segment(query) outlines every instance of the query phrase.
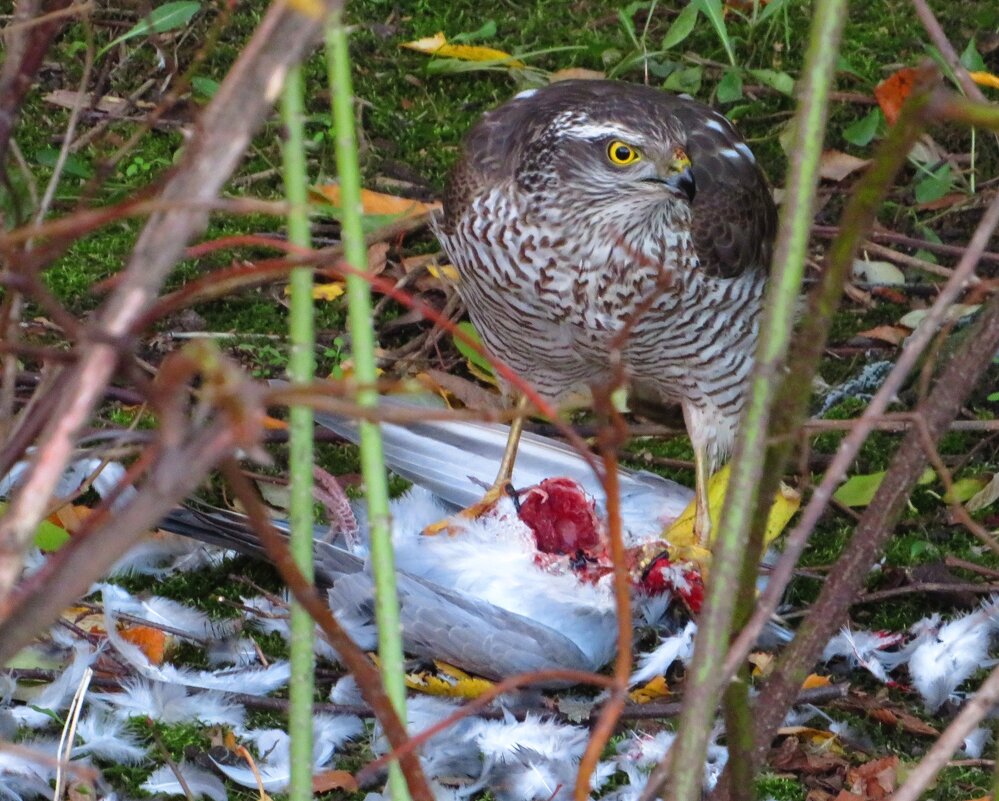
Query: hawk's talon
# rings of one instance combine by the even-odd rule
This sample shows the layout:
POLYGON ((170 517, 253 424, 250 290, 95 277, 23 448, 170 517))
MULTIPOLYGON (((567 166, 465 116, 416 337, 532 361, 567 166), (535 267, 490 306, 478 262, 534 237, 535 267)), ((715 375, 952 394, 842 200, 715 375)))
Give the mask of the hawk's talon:
POLYGON ((455 525, 455 518, 474 520, 489 510, 500 500, 512 489, 510 482, 505 480, 495 484, 487 490, 482 499, 450 516, 427 526, 422 530, 424 535, 437 535, 445 531, 452 536, 461 532, 455 525))

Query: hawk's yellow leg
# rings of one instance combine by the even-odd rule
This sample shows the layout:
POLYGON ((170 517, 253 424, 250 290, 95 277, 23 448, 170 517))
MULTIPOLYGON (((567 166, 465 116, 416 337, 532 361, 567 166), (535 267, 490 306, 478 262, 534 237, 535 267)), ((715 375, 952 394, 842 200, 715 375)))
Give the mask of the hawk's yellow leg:
MULTIPOLYGON (((515 407, 517 413, 511 422, 507 441, 496 478, 481 500, 459 512, 458 516, 470 519, 475 519, 503 497, 510 482, 524 424, 525 413, 529 403, 527 396, 521 395, 515 407)), ((426 527, 422 533, 430 535, 437 534, 447 529, 450 521, 446 518, 426 527)))
POLYGON ((695 473, 695 509, 694 532, 697 544, 704 548, 710 548, 711 530, 712 525, 708 489, 710 477, 710 468, 705 446, 701 444, 694 444, 695 473))

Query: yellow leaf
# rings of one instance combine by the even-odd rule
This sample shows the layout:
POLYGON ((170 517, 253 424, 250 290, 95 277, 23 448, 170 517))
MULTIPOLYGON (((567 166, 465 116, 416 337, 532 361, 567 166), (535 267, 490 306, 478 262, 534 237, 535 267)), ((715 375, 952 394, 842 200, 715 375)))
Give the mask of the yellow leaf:
POLYGON ((836 738, 836 734, 830 731, 822 730, 804 726, 790 726, 786 727, 782 727, 778 730, 778 734, 782 736, 795 736, 803 740, 807 740, 816 745, 827 743, 832 744, 836 738))
MULTIPOLYGON (((413 199, 362 189, 361 194, 362 212, 367 215, 379 215, 407 217, 416 217, 430 212, 441 207, 439 203, 429 204, 413 199)), ((342 205, 339 185, 334 183, 311 187, 310 192, 314 198, 320 199, 338 208, 342 205)))
POLYGON ((489 61, 503 61, 512 67, 523 67, 524 63, 505 52, 497 49, 480 46, 449 44, 443 32, 438 32, 436 35, 400 44, 400 46, 430 55, 446 58, 452 58, 464 61, 480 62, 489 61))
POLYGON ((671 694, 664 676, 659 676, 654 678, 643 686, 629 692, 629 699, 634 703, 640 704, 649 703, 666 697, 671 694))
POLYGON ((312 291, 313 300, 326 301, 331 301, 336 299, 344 294, 345 288, 343 282, 335 282, 331 283, 315 284, 312 291))
POLYGON ((973 81, 980 85, 992 88, 999 89, 999 76, 983 71, 974 71, 969 73, 973 81))
POLYGON ((407 674, 405 681, 407 687, 430 695, 456 698, 471 699, 476 698, 493 686, 492 682, 484 679, 473 677, 457 668, 441 661, 435 661, 436 666, 442 675, 436 675, 426 672, 407 674))
POLYGON ((829 686, 831 685, 831 679, 827 676, 823 676, 813 673, 806 677, 806 678, 802 684, 802 689, 811 689, 829 686))
POLYGON ((292 8, 310 18, 316 20, 322 19, 325 16, 326 10, 323 4, 320 0, 290 0, 289 4, 292 8))
MULTIPOLYGON (((765 541, 768 545, 780 535, 800 505, 800 493, 782 483, 772 503, 765 533, 765 541)), ((663 537, 672 545, 682 548, 695 546, 693 528, 695 516, 695 501, 692 500, 683 512, 669 527, 663 537)), ((726 465, 711 477, 708 487, 709 505, 712 520, 715 524, 720 516, 730 475, 730 466, 726 465)), ((717 525, 712 526, 712 540, 717 530, 717 525)))
POLYGON ((749 655, 748 660, 753 666, 752 675, 755 677, 768 676, 772 671, 774 665, 775 659, 774 655, 764 652, 754 652, 749 655))
POLYGON ((429 265, 427 269, 430 275, 445 283, 455 284, 459 282, 460 278, 458 271, 453 265, 449 264, 443 265, 429 265))

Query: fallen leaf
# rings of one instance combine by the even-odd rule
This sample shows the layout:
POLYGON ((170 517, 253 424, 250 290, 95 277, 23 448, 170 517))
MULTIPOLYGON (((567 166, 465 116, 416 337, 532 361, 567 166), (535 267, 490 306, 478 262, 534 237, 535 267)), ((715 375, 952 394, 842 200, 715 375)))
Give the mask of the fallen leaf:
POLYGON ((864 331, 858 332, 856 336, 887 342, 893 345, 900 345, 912 331, 907 328, 898 326, 882 325, 864 331))
POLYGON ((456 268, 449 263, 444 265, 432 265, 428 267, 428 271, 432 276, 445 283, 452 284, 457 284, 460 280, 460 276, 456 268))
POLYGON ((874 284, 893 286, 905 285, 905 277, 901 270, 892 263, 884 261, 859 258, 854 261, 851 268, 852 275, 855 279, 874 284))
POLYGON ((384 271, 387 264, 387 257, 391 246, 385 242, 376 242, 369 247, 367 253, 367 270, 369 275, 379 275, 384 271))
POLYGON ((755 652, 750 654, 747 660, 753 666, 752 675, 755 677, 766 677, 771 673, 774 665, 774 655, 764 652, 755 652))
POLYGON ((474 677, 455 667, 446 663, 435 660, 434 664, 441 673, 436 675, 426 671, 418 673, 407 674, 405 678, 406 686, 429 695, 454 698, 475 699, 494 686, 492 682, 485 679, 474 677))
POLYGON ((864 168, 870 163, 870 159, 862 159, 835 149, 831 149, 823 152, 820 157, 820 176, 825 179, 840 182, 853 173, 864 168))
POLYGON ((935 199, 916 204, 916 209, 932 211, 951 208, 960 204, 968 202, 969 196, 963 193, 957 192, 952 192, 935 199))
POLYGON ((880 471, 875 473, 855 475, 848 478, 837 490, 833 495, 834 499, 848 507, 865 507, 869 505, 885 476, 885 471, 880 471))
POLYGON ((313 285, 312 292, 313 299, 319 301, 332 301, 342 296, 345 292, 345 284, 342 282, 331 282, 329 283, 318 283, 313 285))
POLYGON ((830 686, 832 682, 830 677, 816 674, 813 673, 806 677, 801 687, 804 690, 830 686))
POLYGON ((897 706, 858 690, 852 690, 848 697, 835 703, 836 707, 861 712, 885 725, 898 728, 908 733, 932 737, 938 736, 940 732, 917 717, 897 706))
POLYGON ((668 684, 663 676, 657 676, 644 685, 629 692, 628 697, 633 703, 640 704, 649 703, 667 697, 671 694, 668 684))
POLYGON ((120 629, 119 634, 125 640, 139 647, 151 663, 155 665, 162 665, 168 641, 167 635, 160 629, 142 625, 129 625, 120 629))
POLYGON ((973 477, 964 477, 953 482, 951 488, 944 493, 944 501, 948 503, 961 503, 968 501, 982 490, 990 483, 984 476, 977 476, 973 477))
POLYGON ((991 73, 982 71, 972 71, 969 74, 973 81, 979 85, 991 88, 999 89, 999 77, 991 73))
POLYGON ((896 756, 889 756, 869 762, 856 768, 852 768, 847 771, 847 782, 851 791, 866 801, 879 801, 894 792, 899 761, 896 756))
POLYGON ((341 770, 325 771, 313 776, 312 785, 312 789, 314 793, 321 793, 333 790, 345 790, 349 792, 357 792, 359 788, 357 781, 349 771, 341 770))
POLYGON ((501 61, 512 67, 523 67, 524 63, 506 52, 492 48, 474 45, 455 45, 448 42, 443 32, 439 32, 433 36, 403 43, 399 46, 434 56, 474 62, 501 61))
POLYGON ((600 80, 606 77, 604 72, 582 68, 565 68, 554 72, 549 75, 549 80, 553 83, 568 80, 600 80))
MULTIPOLYGON (((978 311, 980 306, 976 304, 953 304, 947 308, 944 317, 944 321, 948 323, 957 321, 978 311)), ((923 309, 918 309, 908 313, 901 318, 898 323, 911 329, 915 330, 927 315, 929 310, 923 309)))
POLYGON ((966 502, 966 508, 971 512, 976 512, 987 507, 999 499, 999 472, 992 476, 991 480, 966 502))
MULTIPOLYGON (((397 216, 407 218, 427 214, 441 207, 439 203, 429 204, 413 199, 362 189, 361 194, 362 212, 368 215, 376 215, 397 216)), ((336 207, 341 206, 341 198, 339 185, 334 183, 311 187, 310 192, 314 197, 322 200, 336 207)))
POLYGON ((903 68, 887 78, 875 87, 874 94, 889 125, 894 125, 899 115, 902 105, 914 87, 919 71, 912 68, 903 68))

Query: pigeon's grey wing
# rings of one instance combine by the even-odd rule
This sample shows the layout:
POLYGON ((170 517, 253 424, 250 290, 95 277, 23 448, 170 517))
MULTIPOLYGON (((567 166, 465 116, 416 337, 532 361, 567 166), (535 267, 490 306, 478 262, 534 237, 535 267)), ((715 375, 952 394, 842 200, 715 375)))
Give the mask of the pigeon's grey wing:
MULTIPOLYGON (((527 618, 399 570, 397 576, 404 645, 406 652, 429 659, 440 659, 476 674, 491 678, 499 678, 527 671, 561 668, 592 670, 599 668, 579 647, 561 633, 527 618)), ((374 619, 373 584, 362 559, 337 546, 317 540, 313 545, 317 585, 331 587, 330 600, 334 609, 350 609, 374 619)), ((263 548, 243 517, 234 513, 204 512, 187 508, 172 510, 160 524, 163 529, 257 557, 264 557, 263 548)), ((613 638, 614 622, 611 614, 603 627, 613 638)))
MULTIPOLYGON (((484 490, 495 478, 507 440, 509 426, 468 421, 453 422, 437 420, 405 424, 382 423, 382 430, 386 463, 394 472, 429 490, 460 509, 480 501, 484 490)), ((605 499, 602 485, 585 460, 571 447, 554 439, 525 432, 521 439, 512 477, 512 484, 518 488, 536 485, 546 478, 565 476, 575 480, 602 505, 605 499)), ((675 518, 689 503, 692 493, 689 488, 647 472, 622 469, 620 475, 622 497, 640 494, 653 497, 659 505, 660 514, 675 518)), ((356 443, 359 437, 356 420, 317 411, 315 418, 317 423, 356 443)), ((407 404, 403 398, 381 398, 382 404, 420 409, 419 405, 407 404)))
MULTIPOLYGON (((591 671, 600 668, 576 645, 558 631, 484 601, 452 591, 419 577, 401 572, 397 575, 404 646, 406 652, 428 659, 442 660, 476 675, 497 679, 524 672, 551 669, 574 669, 591 671)), ((351 608, 374 611, 371 578, 359 573, 338 578, 329 594, 333 608, 351 608)), ((608 631, 612 637, 615 630, 613 615, 608 615, 608 631)), ((565 683, 555 682, 544 686, 557 686, 565 683)))
MULTIPOLYGON (((266 558, 266 554, 257 536, 250 528, 245 517, 235 513, 218 511, 205 512, 185 507, 172 510, 160 523, 160 528, 225 548, 230 548, 257 558, 266 558)), ((316 540, 314 544, 314 558, 317 584, 329 586, 338 576, 363 570, 364 563, 361 558, 340 547, 316 540)), ((285 536, 284 523, 274 522, 280 533, 285 536)))

